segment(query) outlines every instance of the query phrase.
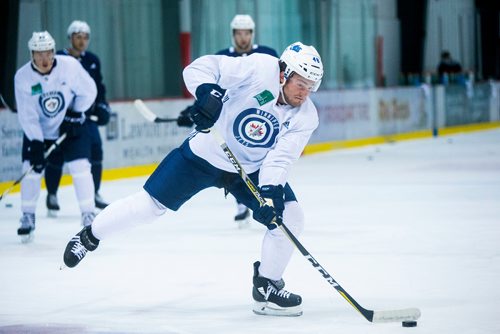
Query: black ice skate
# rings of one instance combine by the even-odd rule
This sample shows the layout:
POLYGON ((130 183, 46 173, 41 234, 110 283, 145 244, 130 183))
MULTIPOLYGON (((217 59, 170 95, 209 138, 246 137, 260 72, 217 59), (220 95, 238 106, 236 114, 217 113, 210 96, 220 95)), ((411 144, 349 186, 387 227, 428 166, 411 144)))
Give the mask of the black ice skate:
POLYGON ((48 194, 46 200, 46 204, 48 211, 48 216, 51 217, 56 217, 57 215, 57 211, 61 210, 60 209, 60 205, 59 207, 58 200, 56 194, 48 194))
POLYGON ((68 244, 65 250, 63 258, 66 266, 72 268, 79 264, 79 263, 85 256, 88 251, 93 251, 97 248, 99 244, 99 240, 93 236, 90 225, 83 228, 80 232, 73 237, 68 244))
POLYGON ((301 296, 294 294, 284 290, 285 282, 281 279, 278 281, 274 281, 264 277, 259 276, 258 270, 261 262, 256 261, 254 265, 253 287, 252 294, 255 303, 253 308, 253 312, 260 315, 287 316, 298 316, 302 315, 301 296))
POLYGON ((101 210, 107 207, 109 204, 104 201, 99 193, 95 193, 95 204, 96 208, 100 209, 101 210))
POLYGON ((238 211, 234 218, 234 219, 237 224, 239 229, 241 229, 246 228, 250 226, 250 211, 247 207, 242 204, 238 204, 238 211))
POLYGON ((34 238, 34 234, 33 233, 35 229, 35 214, 31 213, 23 213, 23 215, 20 220, 20 224, 21 224, 17 231, 17 233, 21 238, 22 243, 26 243, 30 242, 34 238))

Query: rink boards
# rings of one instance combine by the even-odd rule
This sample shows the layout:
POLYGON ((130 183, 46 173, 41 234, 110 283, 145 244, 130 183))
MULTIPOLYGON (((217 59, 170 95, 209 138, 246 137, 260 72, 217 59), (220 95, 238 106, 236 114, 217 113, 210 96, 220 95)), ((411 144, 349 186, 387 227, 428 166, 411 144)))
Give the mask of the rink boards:
MULTIPOLYGON (((473 87, 439 86, 403 87, 376 89, 321 91, 312 95, 312 99, 317 107, 320 119, 320 124, 303 153, 307 154, 330 150, 427 137, 466 131, 476 131, 500 126, 499 96, 500 83, 487 83, 473 87)), ((189 135, 190 129, 178 127, 176 123, 149 123, 135 109, 131 101, 110 103, 113 113, 108 125, 100 128, 104 151, 104 180, 108 180, 145 175, 149 174, 168 152, 179 145, 189 135)), ((19 177, 21 169, 21 146, 23 133, 17 119, 17 115, 4 110, 0 115, 1 132, 0 137, 0 192, 8 187, 19 177)), ((161 99, 145 101, 150 109, 161 117, 177 117, 180 111, 192 103, 192 99, 161 99)), ((66 175, 61 182, 68 185, 72 180, 66 175)))

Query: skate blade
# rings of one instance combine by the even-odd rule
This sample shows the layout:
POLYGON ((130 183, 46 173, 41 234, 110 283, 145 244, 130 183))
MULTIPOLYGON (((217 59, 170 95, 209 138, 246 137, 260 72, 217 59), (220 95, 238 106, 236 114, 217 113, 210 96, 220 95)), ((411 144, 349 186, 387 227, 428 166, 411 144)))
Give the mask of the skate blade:
POLYGON ((49 209, 47 212, 47 217, 50 218, 57 218, 57 212, 58 211, 49 209))
POLYGON ((21 243, 26 244, 32 242, 34 239, 34 235, 33 233, 29 233, 29 234, 20 235, 21 239, 21 243))
POLYGON ((283 308, 275 304, 267 302, 255 302, 253 308, 253 312, 258 315, 275 316, 279 316, 294 317, 301 316, 303 313, 301 305, 298 305, 294 307, 283 308))
POLYGON ((238 227, 238 229, 246 229, 250 228, 250 219, 248 218, 249 219, 241 220, 236 221, 236 223, 238 227))

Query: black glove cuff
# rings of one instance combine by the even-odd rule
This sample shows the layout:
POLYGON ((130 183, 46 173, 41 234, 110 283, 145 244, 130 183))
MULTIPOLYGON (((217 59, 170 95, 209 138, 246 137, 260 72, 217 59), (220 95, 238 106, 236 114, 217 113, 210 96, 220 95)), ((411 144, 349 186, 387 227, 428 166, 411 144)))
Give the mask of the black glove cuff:
POLYGON ((73 111, 74 110, 67 110, 64 118, 64 122, 73 123, 78 123, 83 124, 85 121, 85 113, 73 111))
POLYGON ((32 140, 30 143, 30 150, 31 152, 40 151, 44 152, 44 143, 42 141, 36 140, 32 140))

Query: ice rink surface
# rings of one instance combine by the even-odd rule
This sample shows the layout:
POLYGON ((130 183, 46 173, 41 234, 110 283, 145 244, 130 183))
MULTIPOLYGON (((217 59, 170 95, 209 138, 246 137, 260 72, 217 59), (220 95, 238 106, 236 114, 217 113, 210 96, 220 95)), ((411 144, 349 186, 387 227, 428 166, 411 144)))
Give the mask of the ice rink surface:
MULTIPOLYGON (((169 212, 153 224, 143 225, 104 242, 77 267, 60 271, 63 251, 69 239, 81 229, 79 212, 72 186, 63 187, 58 194, 62 209, 58 218, 47 218, 44 190, 39 201, 35 241, 30 244, 21 244, 16 232, 20 215, 20 194, 9 194, 0 204, 0 333, 343 333, 366 333, 499 334, 500 327, 500 129, 482 132, 330 152, 302 157, 293 170, 290 182, 306 213, 306 228, 299 240, 330 274, 365 308, 379 310, 412 307, 420 308, 422 315, 416 328, 403 328, 400 323, 371 324, 355 311, 323 278, 300 253, 296 252, 284 276, 288 290, 302 295, 304 315, 296 318, 262 317, 253 314, 251 292, 252 263, 259 259, 261 238, 266 229, 255 221, 248 230, 238 230, 233 221, 235 206, 231 197, 225 200, 222 190, 212 189, 201 193, 177 212, 169 212)), ((146 177, 103 183, 101 193, 110 202, 140 190, 146 177)))

